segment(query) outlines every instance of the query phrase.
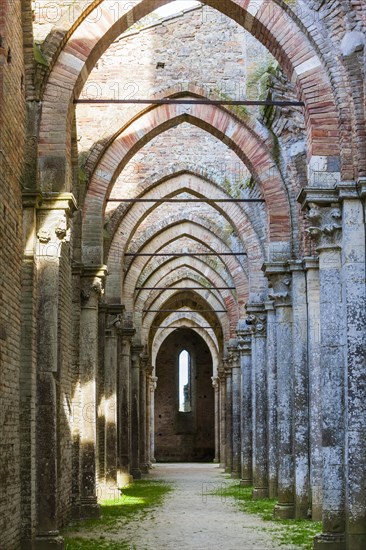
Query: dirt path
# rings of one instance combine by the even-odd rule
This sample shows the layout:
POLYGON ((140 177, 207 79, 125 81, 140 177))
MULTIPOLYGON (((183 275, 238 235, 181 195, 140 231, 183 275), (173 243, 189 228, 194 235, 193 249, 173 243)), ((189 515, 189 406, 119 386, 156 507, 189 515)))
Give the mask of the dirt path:
POLYGON ((270 534, 263 529, 276 528, 275 525, 239 511, 233 499, 207 494, 223 487, 231 481, 223 478, 217 466, 206 464, 167 464, 156 465, 149 476, 150 479, 163 480, 174 484, 174 490, 166 497, 162 506, 148 513, 145 519, 132 521, 123 530, 123 536, 129 539, 132 548, 139 550, 241 550, 294 550, 294 546, 280 546, 273 542, 270 534))

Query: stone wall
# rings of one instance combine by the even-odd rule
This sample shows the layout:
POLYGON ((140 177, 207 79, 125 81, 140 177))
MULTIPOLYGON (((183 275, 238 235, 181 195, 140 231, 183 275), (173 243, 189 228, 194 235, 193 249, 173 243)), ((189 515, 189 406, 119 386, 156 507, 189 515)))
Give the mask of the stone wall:
POLYGON ((171 334, 162 345, 156 360, 156 374, 158 378, 158 383, 155 398, 155 433, 156 459, 163 461, 187 461, 212 460, 214 456, 214 395, 211 378, 212 374, 212 359, 208 348, 204 341, 194 332, 188 329, 182 329, 171 334), (178 413, 178 357, 182 350, 186 350, 191 354, 192 366, 192 413, 178 413))
POLYGON ((20 543, 20 472, 19 417, 20 339, 20 310, 22 255, 21 182, 23 158, 24 128, 24 106, 23 85, 24 77, 22 28, 20 3, 1 0, 0 5, 0 62, 2 66, 0 70, 0 231, 1 238, 0 253, 0 299, 1 303, 0 324, 0 467, 0 546, 10 550, 18 548, 20 543))

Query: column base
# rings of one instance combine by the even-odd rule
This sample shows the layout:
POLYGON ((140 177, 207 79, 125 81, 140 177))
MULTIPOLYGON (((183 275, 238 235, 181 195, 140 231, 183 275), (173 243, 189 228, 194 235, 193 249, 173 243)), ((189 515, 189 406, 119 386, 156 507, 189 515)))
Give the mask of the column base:
POLYGON ((240 482, 240 486, 243 487, 251 487, 253 485, 253 481, 250 479, 241 479, 240 482))
POLYGON ((53 534, 49 534, 45 536, 37 536, 35 540, 35 547, 34 545, 35 550, 64 550, 65 546, 64 545, 64 541, 63 537, 59 536, 58 531, 53 534))
POLYGON ((220 463, 219 459, 215 458, 213 461, 215 464, 219 464, 220 463))
POLYGON ((241 473, 240 472, 232 471, 231 474, 231 478, 234 479, 240 479, 241 475, 241 473))
MULTIPOLYGON (((314 538, 314 547, 313 545, 314 550, 345 550, 346 546, 345 533, 335 534, 329 534, 325 533, 318 536, 314 538)), ((351 550, 357 550, 352 546, 348 547, 353 549, 351 550)))
POLYGON ((221 469, 225 469, 226 468, 226 464, 221 462, 220 461, 219 466, 221 469))
POLYGON ((82 499, 81 503, 80 516, 83 519, 99 519, 100 517, 100 507, 98 503, 97 503, 95 499, 90 499, 90 501, 83 501, 82 499))
POLYGON ((133 469, 131 473, 134 480, 140 480, 142 478, 142 474, 140 469, 133 469))
POLYGON ((231 474, 232 470, 233 469, 229 466, 226 466, 225 469, 225 473, 231 474))
POLYGON ((311 516, 311 510, 310 510, 308 505, 296 505, 296 519, 309 519, 311 516))
POLYGON ((280 519, 295 519, 295 507, 294 503, 279 503, 275 506, 273 514, 275 518, 280 519))
POLYGON ((133 482, 133 479, 129 472, 125 471, 118 471, 117 476, 117 485, 120 489, 125 487, 129 485, 133 482))
POLYGON ((141 468, 141 473, 144 474, 148 474, 149 472, 149 467, 151 467, 147 464, 143 464, 142 466, 141 464, 140 470, 141 468))
POLYGON ((256 500, 265 499, 269 497, 269 492, 268 488, 256 488, 256 486, 253 490, 253 500, 256 500))

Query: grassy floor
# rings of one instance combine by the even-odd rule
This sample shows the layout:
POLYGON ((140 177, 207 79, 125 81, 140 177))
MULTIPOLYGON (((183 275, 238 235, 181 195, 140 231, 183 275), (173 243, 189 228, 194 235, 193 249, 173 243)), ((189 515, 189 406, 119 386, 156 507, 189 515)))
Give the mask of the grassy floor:
POLYGON ((165 495, 172 490, 171 486, 163 482, 146 480, 136 481, 122 490, 121 498, 115 500, 105 501, 101 502, 101 518, 97 520, 87 520, 76 524, 64 529, 63 534, 65 538, 65 546, 66 550, 102 550, 106 549, 111 550, 134 550, 135 546, 127 539, 113 541, 113 537, 118 533, 123 533, 124 528, 132 518, 140 517, 141 518, 145 516, 149 510, 153 509, 161 503, 165 495))
POLYGON ((252 495, 253 487, 242 487, 236 483, 223 486, 212 493, 223 498, 234 498, 239 503, 240 509, 248 513, 258 515, 265 521, 270 521, 276 523, 275 527, 264 527, 264 530, 269 531, 279 545, 290 544, 295 545, 304 550, 311 550, 313 547, 313 537, 321 532, 321 523, 310 521, 312 520, 284 520, 274 519, 273 514, 273 510, 277 500, 267 499, 253 500, 252 495))

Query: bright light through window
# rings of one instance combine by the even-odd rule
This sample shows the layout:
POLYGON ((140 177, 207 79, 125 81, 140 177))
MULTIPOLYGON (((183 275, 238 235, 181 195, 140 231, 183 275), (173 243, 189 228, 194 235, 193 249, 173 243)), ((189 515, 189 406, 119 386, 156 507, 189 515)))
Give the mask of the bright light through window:
POLYGON ((190 370, 190 354, 185 350, 180 353, 179 358, 179 412, 191 412, 190 370))
POLYGON ((161 17, 166 17, 182 11, 183 10, 198 6, 200 5, 200 2, 191 0, 178 0, 168 4, 162 7, 155 10, 155 13, 161 17))

